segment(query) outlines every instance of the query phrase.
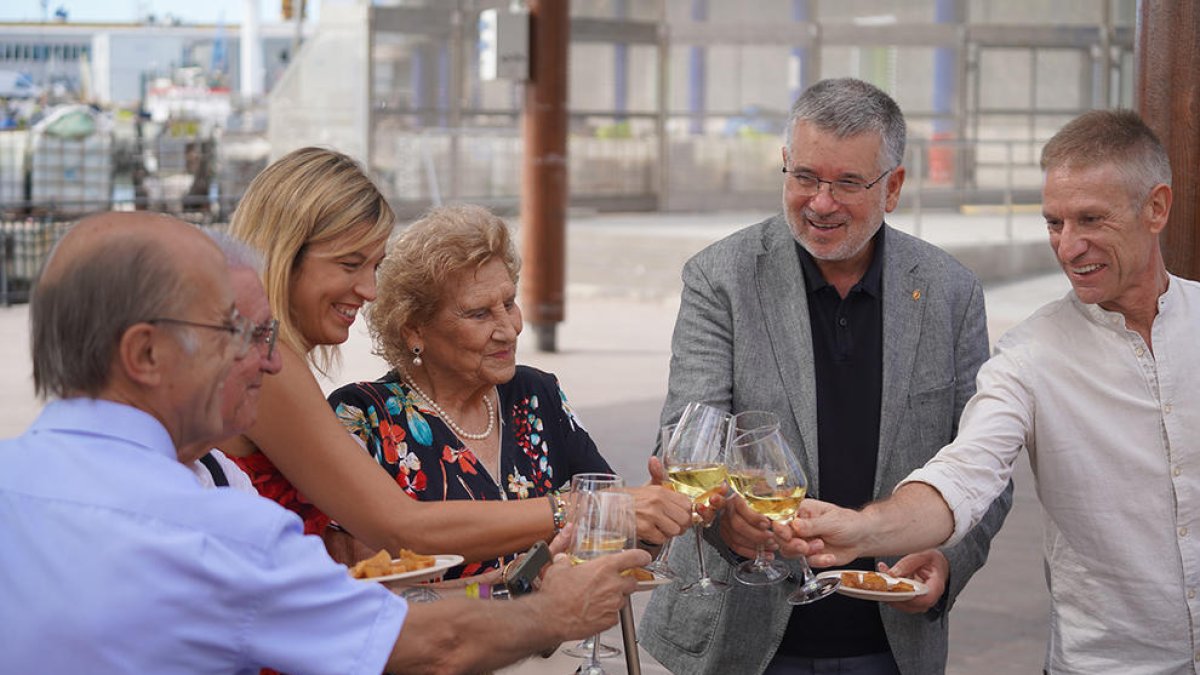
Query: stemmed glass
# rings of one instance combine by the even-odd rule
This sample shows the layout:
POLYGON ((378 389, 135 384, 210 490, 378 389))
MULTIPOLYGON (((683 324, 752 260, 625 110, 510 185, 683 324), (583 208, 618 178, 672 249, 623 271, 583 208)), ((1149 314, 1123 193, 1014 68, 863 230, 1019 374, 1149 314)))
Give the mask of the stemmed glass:
MULTIPOLYGON (((574 530, 570 544, 570 556, 576 564, 634 547, 636 538, 636 518, 633 495, 612 490, 602 490, 597 492, 579 494, 576 498, 573 518, 574 530)), ((600 642, 598 634, 592 638, 593 649, 577 672, 586 675, 607 675, 599 662, 598 650, 600 642)))
POLYGON ((676 490, 692 499, 693 517, 693 532, 696 542, 700 579, 679 590, 684 595, 713 596, 727 590, 728 584, 709 577, 704 561, 702 535, 704 524, 696 508, 707 500, 712 490, 722 488, 727 476, 727 469, 723 462, 723 455, 726 444, 730 417, 728 413, 702 403, 692 402, 685 407, 663 456, 668 477, 676 490))
MULTIPOLYGON (((567 519, 573 521, 580 499, 597 491, 622 488, 625 484, 623 478, 613 473, 590 472, 572 475, 570 494, 567 501, 568 505, 567 519)), ((601 658, 611 658, 621 655, 622 651, 616 647, 601 643, 597 636, 592 636, 562 650, 564 654, 577 658, 589 658, 595 655, 601 658)))
MULTIPOLYGON (((665 540, 654 560, 644 568, 662 578, 673 580, 680 579, 679 575, 668 563, 669 553, 674 537, 665 540)), ((665 451, 675 430, 676 424, 664 425, 660 430, 660 442, 652 454, 652 457, 657 457, 661 462, 665 451)), ((665 487, 671 487, 670 483, 665 487)))
MULTIPOLYGON (((735 491, 742 496, 753 510, 777 522, 786 523, 794 518, 807 491, 807 479, 802 467, 778 428, 773 429, 764 427, 744 433, 730 444, 730 481, 735 491)), ((798 560, 802 575, 802 583, 786 600, 792 605, 802 605, 817 601, 833 593, 841 583, 835 578, 819 579, 814 575, 805 558, 801 556, 798 560)), ((787 568, 777 561, 773 563, 764 558, 763 549, 759 547, 755 560, 742 564, 735 574, 740 581, 752 585, 776 583, 787 576, 787 568)))
MULTIPOLYGON (((786 524, 794 518, 806 491, 805 477, 796 459, 782 441, 782 435, 777 428, 762 427, 742 432, 731 441, 727 457, 730 485, 751 509, 773 521, 786 524)), ((783 562, 767 558, 762 543, 757 546, 755 559, 738 565, 734 577, 746 585, 767 585, 780 582, 789 576, 789 568, 783 562)))

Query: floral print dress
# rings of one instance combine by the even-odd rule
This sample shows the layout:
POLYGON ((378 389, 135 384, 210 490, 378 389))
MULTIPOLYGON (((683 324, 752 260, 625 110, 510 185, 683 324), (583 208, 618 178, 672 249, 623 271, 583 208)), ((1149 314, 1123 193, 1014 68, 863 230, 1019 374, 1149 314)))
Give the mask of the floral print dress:
MULTIPOLYGON (((423 501, 524 499, 541 497, 565 485, 575 473, 612 471, 570 407, 554 375, 529 367, 518 365, 514 379, 497 387, 500 401, 500 477, 490 476, 487 469, 425 402, 392 371, 377 381, 346 384, 328 397, 339 419, 386 471, 412 497, 423 501)), ((447 578, 476 575, 499 567, 506 559, 501 558, 462 565, 447 572, 447 578)))

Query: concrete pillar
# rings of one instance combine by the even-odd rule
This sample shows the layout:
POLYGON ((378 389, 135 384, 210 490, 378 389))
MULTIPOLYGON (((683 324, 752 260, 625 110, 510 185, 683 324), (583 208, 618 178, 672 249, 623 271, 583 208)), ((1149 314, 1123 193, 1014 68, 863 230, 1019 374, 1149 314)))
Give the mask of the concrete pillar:
POLYGON ((243 18, 239 38, 240 62, 239 89, 244 103, 251 103, 262 94, 263 84, 263 58, 259 30, 259 4, 257 0, 243 0, 243 18))

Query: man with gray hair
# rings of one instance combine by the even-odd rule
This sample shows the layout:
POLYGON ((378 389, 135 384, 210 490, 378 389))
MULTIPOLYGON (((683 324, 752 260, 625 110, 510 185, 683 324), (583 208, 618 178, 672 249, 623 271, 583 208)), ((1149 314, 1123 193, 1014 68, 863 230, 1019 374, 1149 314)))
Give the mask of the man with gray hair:
MULTIPOLYGON (((252 426, 257 416, 258 398, 264 376, 278 373, 282 367, 282 356, 275 350, 278 322, 272 318, 269 303, 261 281, 262 259, 258 252, 224 232, 210 231, 209 235, 223 252, 228 264, 229 280, 234 292, 236 310, 252 322, 254 350, 232 366, 223 387, 222 406, 223 427, 221 438, 228 438, 243 432, 252 426)), ((189 466, 204 487, 228 487, 258 496, 249 476, 220 450, 212 447, 189 466)))
MULTIPOLYGON (((688 261, 683 270, 684 289, 673 339, 669 388, 661 422, 675 421, 688 401, 701 401, 731 412, 766 410, 779 416, 782 433, 809 477, 808 494, 855 508, 883 495, 954 437, 958 416, 974 389, 974 376, 989 353, 983 295, 978 279, 944 251, 885 225, 884 215, 896 208, 904 178, 905 119, 896 103, 878 88, 853 78, 821 81, 804 92, 793 106, 782 150, 784 212, 712 245, 688 261)), ((934 674, 944 672, 947 652, 947 610, 972 575, 985 561, 992 537, 1011 505, 1008 491, 995 501, 982 526, 960 545, 886 561, 862 558, 849 565, 859 569, 887 568, 896 575, 921 577, 931 591, 912 600, 879 604, 835 595, 795 608, 785 600, 801 575, 793 562, 793 577, 780 583, 750 586, 732 581, 732 567, 762 544, 788 556, 790 529, 771 526, 739 498, 732 498, 705 539, 723 555, 709 568, 714 577, 731 582, 727 598, 688 598, 669 588, 656 591, 641 628, 643 645, 674 673, 808 673, 813 672, 934 674)), ((677 545, 669 563, 686 577, 698 574, 694 547, 677 545)))
POLYGON ((25 433, 0 445, 0 673, 250 672, 265 667, 295 673, 484 672, 613 625, 636 581, 622 571, 649 562, 646 552, 629 550, 573 567, 564 557, 548 568, 538 593, 505 602, 453 599, 411 606, 375 582, 356 580, 327 556, 320 538, 304 536, 299 518, 270 501, 231 490, 204 490, 185 467, 224 433, 223 392, 231 368, 251 353, 255 326, 237 311, 223 254, 200 230, 174 219, 143 212, 102 214, 81 220, 56 246, 33 294, 30 309, 35 388, 41 396, 55 397, 25 433))
POLYGON ((1043 148, 1043 209, 1051 245, 1073 289, 1064 298, 1046 305, 998 340, 996 354, 979 371, 977 392, 964 411, 957 439, 907 478, 891 497, 857 512, 814 502, 794 525, 799 536, 822 538, 823 552, 816 556, 825 565, 867 554, 893 553, 958 542, 969 536, 990 500, 1008 480, 1022 448, 1028 452, 1045 518, 1044 552, 1052 607, 1046 670, 1056 675, 1196 673, 1200 658, 1200 543, 1200 401, 1194 390, 1200 368, 1200 284, 1167 273, 1158 242, 1173 203, 1168 155, 1151 130, 1131 110, 1087 112, 1062 128, 1043 148))

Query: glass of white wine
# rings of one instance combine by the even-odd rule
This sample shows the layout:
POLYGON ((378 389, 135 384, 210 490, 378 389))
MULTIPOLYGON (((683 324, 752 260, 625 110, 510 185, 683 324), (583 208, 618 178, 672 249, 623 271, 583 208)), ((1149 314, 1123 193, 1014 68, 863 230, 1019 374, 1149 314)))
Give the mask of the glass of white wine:
MULTIPOLYGON (((778 428, 760 427, 741 432, 732 440, 727 452, 730 485, 752 510, 773 521, 785 524, 793 519, 806 492, 806 481, 798 462, 784 441, 778 428)), ((757 548, 754 560, 743 563, 735 571, 735 578, 746 585, 767 585, 783 581, 791 574, 788 566, 782 562, 768 558, 761 543, 757 548)))
MULTIPOLYGON (((743 435, 733 443, 739 447, 730 452, 738 452, 749 461, 741 461, 732 472, 746 471, 743 475, 730 476, 734 490, 743 496, 752 509, 780 522, 787 522, 794 518, 807 491, 807 478, 797 458, 779 430, 759 429, 743 435)), ((805 558, 801 556, 798 561, 802 577, 800 586, 786 598, 791 605, 810 604, 835 592, 841 583, 837 578, 819 579, 814 575, 805 558)), ((757 558, 744 566, 755 565, 757 558)))
MULTIPOLYGON (((646 568, 654 574, 665 579, 675 580, 680 578, 678 573, 670 567, 668 561, 670 550, 674 537, 665 540, 654 559, 646 568)), ((669 424, 660 428, 660 442, 653 452, 651 457, 656 457, 661 461, 665 450, 668 446, 675 429, 676 424, 669 424)), ((673 487, 669 480, 665 487, 673 487)))
POLYGON ((696 542, 700 579, 680 589, 680 593, 687 595, 712 596, 726 591, 729 584, 710 578, 704 560, 702 538, 704 523, 696 510, 699 505, 706 503, 713 492, 722 490, 727 476, 727 470, 723 460, 730 419, 730 414, 705 404, 692 402, 685 407, 663 456, 666 471, 674 489, 692 499, 693 507, 693 532, 696 542))
MULTIPOLYGON (((572 475, 570 491, 567 502, 568 506, 567 518, 573 522, 575 513, 582 498, 597 491, 623 488, 625 484, 624 479, 615 473, 589 472, 572 475)), ((600 658, 614 658, 623 654, 620 648, 600 642, 596 635, 578 642, 572 646, 563 649, 564 654, 577 658, 588 658, 594 656, 600 658)))
MULTIPOLYGON (((578 564, 627 549, 635 546, 637 527, 633 495, 613 490, 603 490, 578 495, 575 503, 574 530, 570 544, 570 554, 572 561, 578 564)), ((599 662, 599 635, 592 638, 593 649, 586 657, 578 672, 584 675, 607 675, 599 662)))

